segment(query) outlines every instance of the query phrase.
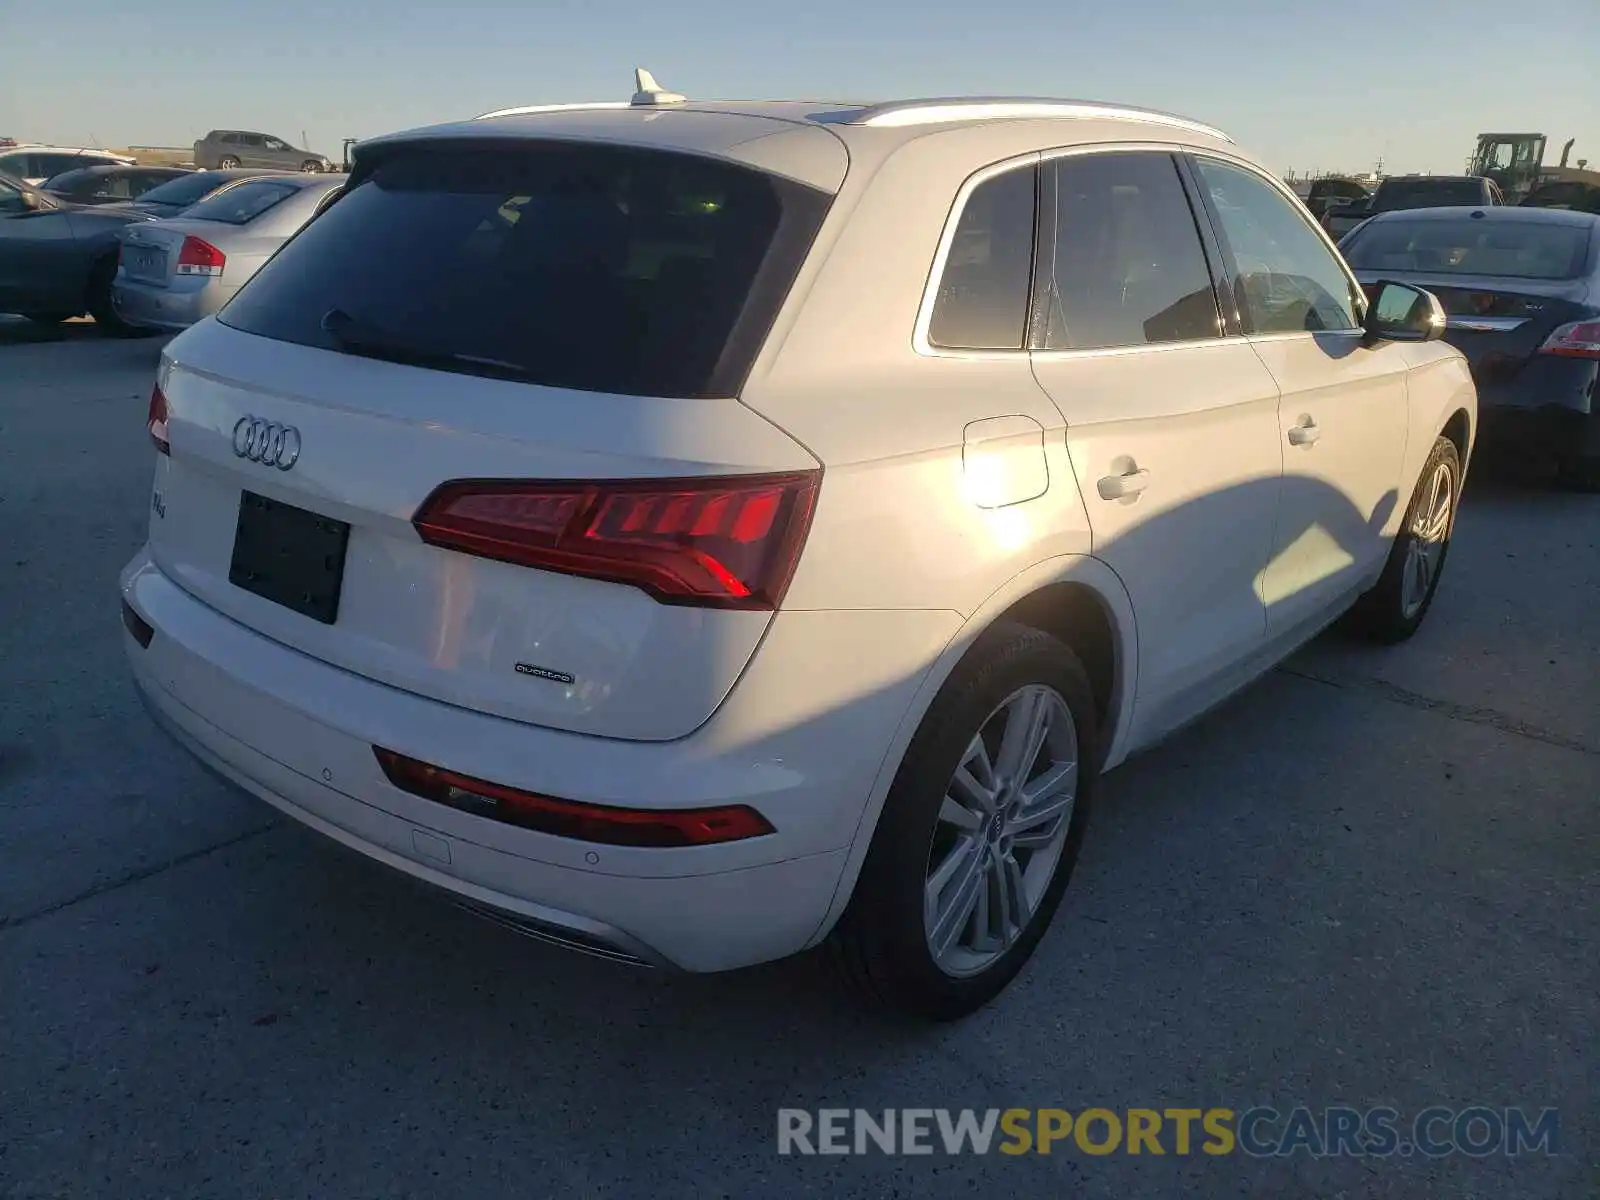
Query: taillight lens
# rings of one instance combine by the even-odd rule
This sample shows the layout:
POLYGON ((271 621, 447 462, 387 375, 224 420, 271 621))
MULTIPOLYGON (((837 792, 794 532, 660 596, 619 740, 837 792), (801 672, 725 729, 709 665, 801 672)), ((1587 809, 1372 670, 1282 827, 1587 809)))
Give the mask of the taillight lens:
POLYGON ((606 806, 556 799, 463 775, 375 746, 376 759, 389 782, 407 793, 466 812, 545 833, 602 844, 665 848, 718 844, 771 834, 774 827, 756 810, 742 805, 709 808, 648 810, 606 806))
POLYGON ((1600 359, 1600 320, 1591 320, 1565 324, 1553 331, 1540 348, 1539 353, 1588 359, 1600 359))
POLYGON ((203 239, 191 235, 186 237, 181 246, 176 269, 178 275, 221 276, 227 259, 222 251, 203 239))
POLYGON ((774 609, 781 601, 809 529, 821 472, 745 476, 613 481, 453 481, 440 486, 424 503, 412 523, 428 544, 519 565, 634 585, 663 603, 741 609, 774 609))
POLYGON ((151 438, 160 453, 170 455, 170 448, 168 438, 168 406, 166 398, 159 384, 153 387, 148 406, 147 428, 151 438))

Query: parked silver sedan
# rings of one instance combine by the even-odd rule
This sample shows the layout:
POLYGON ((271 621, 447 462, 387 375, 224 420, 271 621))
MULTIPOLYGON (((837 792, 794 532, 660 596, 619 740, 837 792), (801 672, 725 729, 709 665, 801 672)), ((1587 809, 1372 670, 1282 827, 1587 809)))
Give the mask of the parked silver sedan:
POLYGON ((281 245, 338 195, 346 175, 280 175, 245 180, 213 194, 177 217, 133 224, 120 233, 121 254, 111 293, 116 316, 130 325, 163 330, 183 329, 218 311, 281 245))

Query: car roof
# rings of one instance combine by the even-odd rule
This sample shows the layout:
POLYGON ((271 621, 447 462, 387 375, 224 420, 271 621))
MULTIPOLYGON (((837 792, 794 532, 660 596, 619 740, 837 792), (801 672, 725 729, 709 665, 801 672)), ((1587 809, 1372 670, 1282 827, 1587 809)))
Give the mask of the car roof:
POLYGON ((960 140, 952 150, 959 158, 993 162, 1049 146, 1130 141, 1179 143, 1233 150, 1232 139, 1220 130, 1188 117, 1126 105, 1054 98, 978 96, 925 98, 882 102, 811 100, 691 100, 655 89, 653 80, 641 69, 638 89, 632 101, 535 105, 502 109, 472 119, 388 134, 358 144, 357 162, 372 162, 401 147, 421 142, 502 143, 525 138, 580 141, 675 150, 746 163, 832 192, 839 188, 851 164, 881 163, 898 148, 915 140, 942 137, 960 140))
POLYGON ((52 145, 35 143, 21 143, 16 146, 3 148, 7 154, 22 151, 70 154, 88 157, 97 156, 109 159, 124 160, 129 157, 101 149, 52 145))
POLYGON ((1381 181, 1380 186, 1390 184, 1402 184, 1410 186, 1433 183, 1456 185, 1464 183, 1480 183, 1485 181, 1488 177, 1471 175, 1409 175, 1405 176, 1390 176, 1381 181))
POLYGON ((98 175, 134 171, 149 171, 176 172, 182 174, 192 173, 186 168, 172 166, 148 165, 121 163, 108 163, 102 162, 75 168, 62 174, 98 175))
POLYGON ((1391 222, 1399 220, 1446 221, 1457 220, 1479 220, 1498 223, 1530 223, 1592 227, 1600 224, 1600 215, 1571 210, 1514 205, 1471 206, 1460 205, 1397 210, 1376 214, 1368 219, 1372 222, 1391 222))

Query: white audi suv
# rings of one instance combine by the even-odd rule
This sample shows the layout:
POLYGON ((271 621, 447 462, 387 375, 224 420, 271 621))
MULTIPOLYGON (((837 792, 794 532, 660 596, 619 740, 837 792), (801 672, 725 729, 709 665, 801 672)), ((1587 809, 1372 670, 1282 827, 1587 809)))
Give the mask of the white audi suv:
POLYGON ((867 995, 908 1013, 955 1018, 993 999, 1031 956, 1068 886, 1099 775, 1208 709, 1344 614, 1387 641, 1415 631, 1437 589, 1475 429, 1475 390, 1429 293, 1380 281, 1365 292, 1290 190, 1216 128, 1147 110, 1056 100, 944 99, 876 104, 697 102, 661 91, 643 71, 632 103, 518 109, 362 143, 348 186, 216 315, 166 347, 148 415, 157 453, 148 541, 120 580, 129 659, 153 715, 197 759, 297 820, 535 936, 628 962, 716 972, 826 944, 867 995))

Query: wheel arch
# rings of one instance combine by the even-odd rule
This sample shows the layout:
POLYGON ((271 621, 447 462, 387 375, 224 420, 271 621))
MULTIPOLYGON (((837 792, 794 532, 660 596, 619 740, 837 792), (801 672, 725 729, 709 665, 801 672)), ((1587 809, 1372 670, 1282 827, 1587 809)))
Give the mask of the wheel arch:
POLYGON ((1138 666, 1136 629, 1131 601, 1119 577, 1103 561, 1088 555, 1064 555, 1036 565, 999 588, 967 618, 927 674, 899 726, 874 781, 829 909, 809 944, 815 945, 828 935, 849 903, 885 802, 911 740, 933 702, 956 669, 999 622, 1013 620, 1040 628, 1074 647, 1088 672, 1102 723, 1100 733, 1103 767, 1115 766, 1127 756, 1138 666))
POLYGON ((1474 432, 1471 416, 1466 405, 1458 402, 1458 406, 1443 424, 1439 434, 1448 439, 1455 445, 1464 470, 1468 461, 1474 432))

